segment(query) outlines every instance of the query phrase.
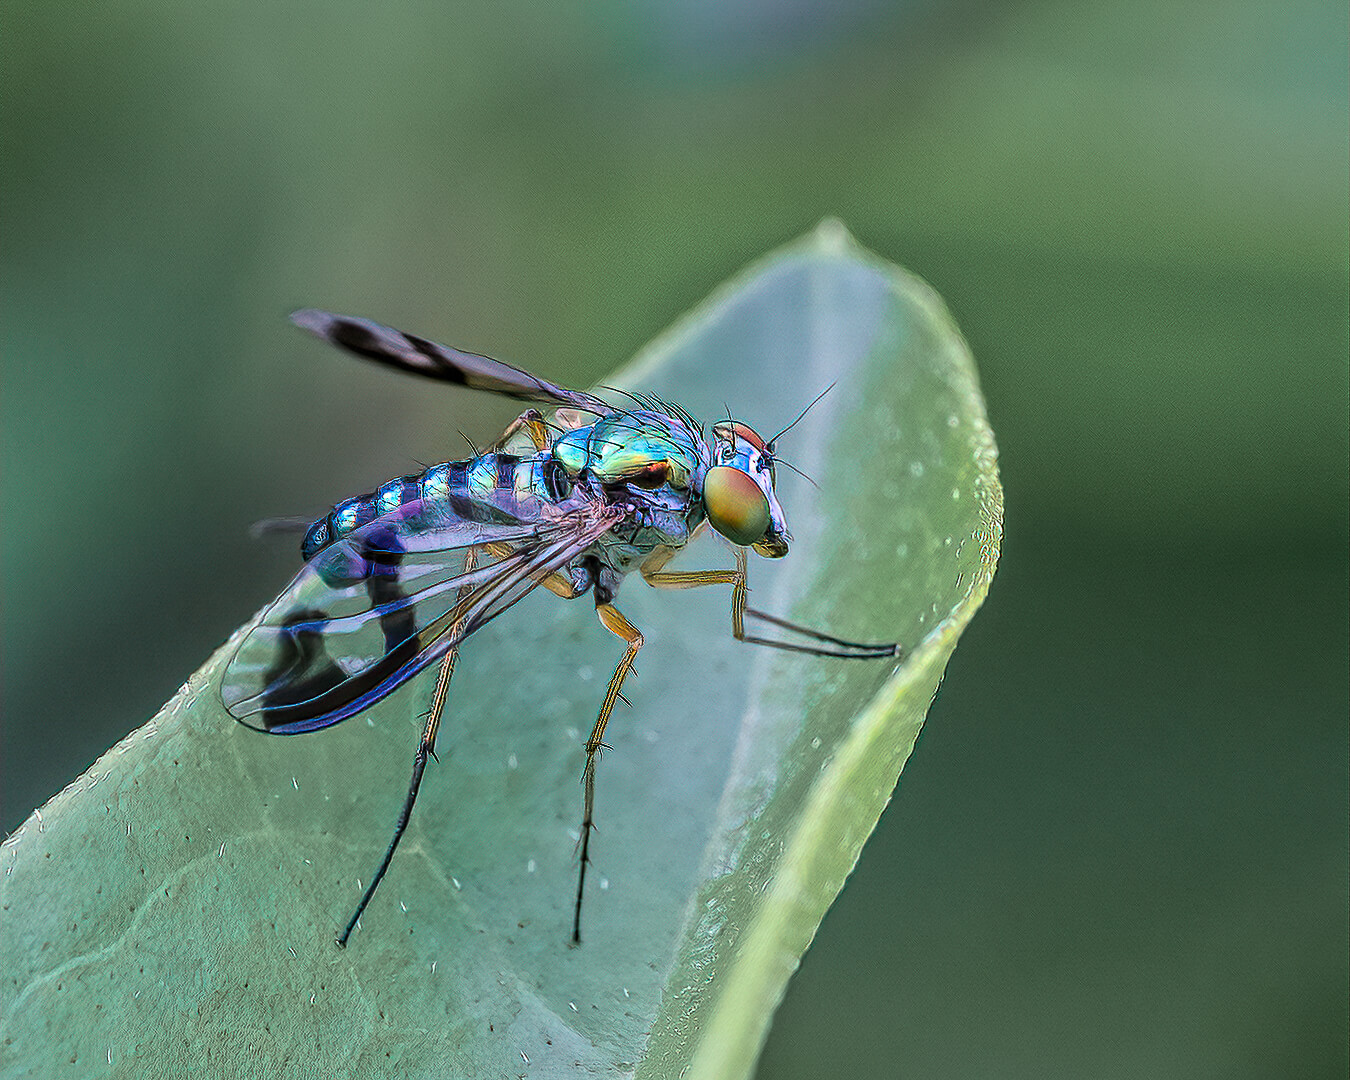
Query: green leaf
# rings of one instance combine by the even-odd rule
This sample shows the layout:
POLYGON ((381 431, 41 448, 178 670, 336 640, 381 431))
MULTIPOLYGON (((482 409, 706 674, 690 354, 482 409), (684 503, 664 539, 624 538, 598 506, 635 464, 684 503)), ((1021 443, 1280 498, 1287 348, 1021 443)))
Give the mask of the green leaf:
MULTIPOLYGON (((265 737, 230 720, 219 701, 218 680, 233 643, 222 647, 167 706, 26 822, 4 845, 0 954, 5 1076, 47 1075, 58 1063, 110 1075, 534 1076, 746 1077, 751 1071, 783 988, 888 800, 959 634, 986 594, 998 552, 1002 511, 993 444, 968 351, 939 300, 925 285, 856 247, 838 223, 826 222, 811 236, 770 256, 717 293, 612 381, 672 398, 707 420, 733 412, 767 433, 785 425, 826 385, 834 388, 779 442, 779 452, 817 484, 780 469, 779 490, 795 540, 786 560, 752 562, 753 604, 851 639, 901 641, 904 663, 831 660, 745 646, 730 640, 726 589, 658 593, 632 581, 618 601, 647 639, 599 770, 596 833, 581 948, 568 947, 583 740, 620 649, 582 604, 535 594, 464 647, 440 741, 403 846, 348 950, 332 944, 389 838, 430 690, 423 680, 345 724, 302 738, 265 737)), ((727 565, 727 551, 702 539, 679 565, 727 565)))

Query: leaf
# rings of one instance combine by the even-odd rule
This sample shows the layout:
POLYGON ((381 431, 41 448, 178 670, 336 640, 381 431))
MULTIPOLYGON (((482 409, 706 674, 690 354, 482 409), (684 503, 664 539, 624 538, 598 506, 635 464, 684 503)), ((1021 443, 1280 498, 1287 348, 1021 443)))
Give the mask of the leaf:
MULTIPOLYGON (((533 1076, 745 1077, 751 1071, 783 988, 888 800, 959 634, 985 596, 997 558, 1002 512, 993 445, 968 352, 941 303, 924 284, 857 248, 838 223, 826 222, 812 236, 767 257, 651 346, 615 383, 661 393, 709 420, 728 411, 768 432, 783 426, 825 386, 834 386, 778 447, 816 486, 783 469, 778 484, 795 542, 787 559, 752 563, 754 604, 852 639, 901 641, 904 663, 830 660, 738 645, 730 639, 726 589, 658 593, 633 581, 618 599, 647 641, 598 773, 598 823, 580 948, 568 947, 583 740, 620 649, 583 604, 537 594, 475 636, 463 651, 439 745, 403 846, 348 950, 332 943, 390 837, 430 689, 422 680, 341 726, 300 738, 266 737, 229 720, 217 684, 237 634, 164 707, 25 823, 4 845, 0 952, 5 1076, 47 1075, 56 1061, 111 1075, 533 1076)), ((726 551, 703 539, 680 565, 728 565, 726 551)))

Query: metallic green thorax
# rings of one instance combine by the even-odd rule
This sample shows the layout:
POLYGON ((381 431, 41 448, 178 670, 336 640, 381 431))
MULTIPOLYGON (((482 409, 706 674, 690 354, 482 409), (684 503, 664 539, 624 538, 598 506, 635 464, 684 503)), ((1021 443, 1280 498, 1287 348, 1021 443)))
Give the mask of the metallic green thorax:
POLYGON ((553 457, 574 480, 585 471, 602 483, 607 484, 649 476, 654 483, 668 483, 675 491, 687 490, 696 483, 706 465, 704 450, 691 432, 667 416, 641 410, 605 417, 593 424, 567 432, 555 442, 552 449, 553 457))

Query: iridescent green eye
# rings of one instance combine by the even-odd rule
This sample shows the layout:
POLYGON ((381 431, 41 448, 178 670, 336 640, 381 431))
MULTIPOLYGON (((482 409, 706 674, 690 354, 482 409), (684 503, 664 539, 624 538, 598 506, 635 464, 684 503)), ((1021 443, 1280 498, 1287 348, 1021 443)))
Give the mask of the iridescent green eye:
POLYGON ((742 546, 748 546, 763 538, 770 524, 770 513, 767 499, 757 483, 743 470, 729 466, 714 466, 704 475, 703 500, 708 519, 714 528, 732 542, 742 546))

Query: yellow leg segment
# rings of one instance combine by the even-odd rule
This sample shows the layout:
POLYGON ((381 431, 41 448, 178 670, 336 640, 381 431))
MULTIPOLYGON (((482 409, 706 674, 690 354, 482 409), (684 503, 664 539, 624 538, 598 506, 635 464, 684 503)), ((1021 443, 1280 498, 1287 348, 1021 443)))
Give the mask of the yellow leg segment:
MULTIPOLYGON (((543 578, 539 583, 545 588, 564 599, 574 599, 577 594, 570 578, 559 571, 554 571, 543 578)), ((483 545, 484 549, 490 554, 503 558, 512 554, 514 550, 510 544, 502 542, 483 545)))
POLYGON ((643 579, 653 587, 667 589, 685 589, 713 585, 732 585, 731 607, 732 631, 735 640, 746 641, 744 630, 744 616, 748 600, 747 562, 744 548, 737 547, 735 554, 737 563, 735 570, 666 571, 642 567, 643 579))
POLYGON ((541 412, 535 409, 528 409, 516 418, 490 447, 490 451, 499 451, 505 447, 512 437, 522 430, 527 431, 536 451, 547 449, 552 445, 552 439, 541 412))
POLYGON ((659 569, 670 557, 664 553, 660 560, 651 560, 641 568, 644 580, 655 588, 681 589, 724 584, 732 584, 731 615, 733 636, 737 641, 812 655, 833 656, 848 659, 884 659, 902 656, 901 646, 894 643, 864 643, 845 640, 748 607, 747 560, 744 548, 738 547, 735 552, 737 564, 735 570, 666 571, 659 569), (745 634, 744 620, 747 614, 760 621, 826 644, 822 645, 807 645, 745 634))

